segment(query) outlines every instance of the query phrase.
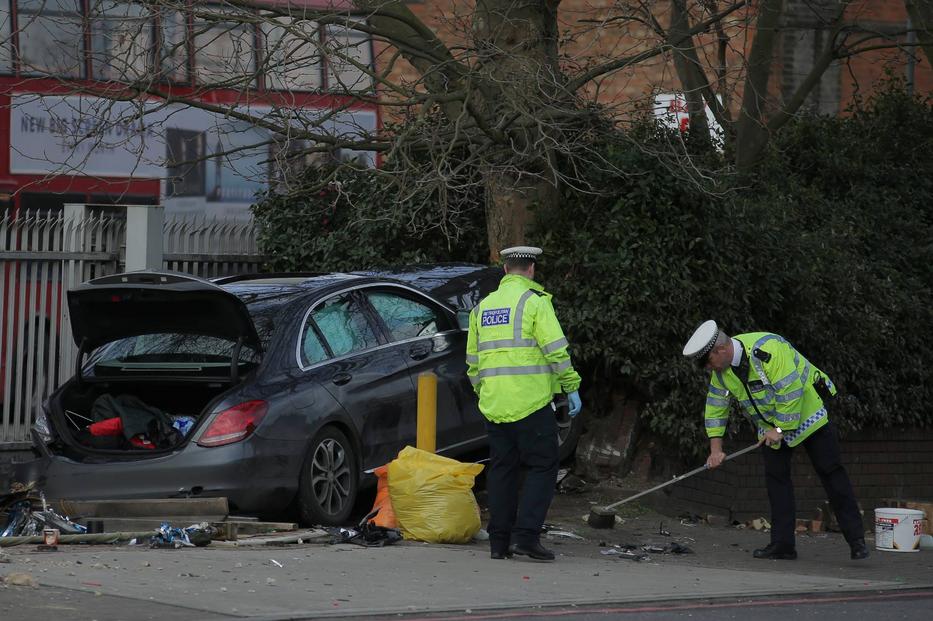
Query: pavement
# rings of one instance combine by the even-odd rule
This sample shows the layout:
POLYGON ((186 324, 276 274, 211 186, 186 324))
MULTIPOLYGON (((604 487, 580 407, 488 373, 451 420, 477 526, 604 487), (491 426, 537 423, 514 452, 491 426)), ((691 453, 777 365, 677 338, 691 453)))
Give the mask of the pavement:
POLYGON ((799 536, 797 561, 765 561, 751 558, 751 550, 768 542, 768 533, 724 525, 696 524, 637 505, 626 507, 622 523, 610 530, 593 530, 582 520, 597 495, 557 496, 549 516, 550 536, 543 541, 559 555, 553 564, 520 559, 490 560, 486 541, 457 546, 404 542, 381 548, 321 543, 282 546, 212 545, 205 548, 153 549, 143 546, 60 546, 56 552, 39 552, 34 545, 3 549, 10 563, 0 563, 0 576, 16 573, 31 575, 38 587, 0 586, 0 617, 5 620, 53 618, 57 621, 72 619, 245 619, 270 620, 425 613, 473 613, 482 611, 556 606, 623 604, 754 596, 898 591, 933 587, 933 551, 905 553, 875 551, 866 561, 850 561, 847 546, 838 532, 799 536), (674 541, 693 550, 690 554, 649 553, 646 560, 636 561, 605 553, 620 544, 669 548, 674 541))

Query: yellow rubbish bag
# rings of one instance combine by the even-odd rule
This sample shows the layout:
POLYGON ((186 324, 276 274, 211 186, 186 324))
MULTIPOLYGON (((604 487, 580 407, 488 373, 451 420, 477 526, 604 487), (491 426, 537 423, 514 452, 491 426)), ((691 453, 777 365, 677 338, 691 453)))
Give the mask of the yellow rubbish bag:
POLYGON ((464 463, 408 446, 401 451, 396 459, 389 463, 388 479, 391 502, 404 538, 434 543, 468 543, 481 527, 479 508, 472 491, 475 477, 483 470, 483 465, 464 463))

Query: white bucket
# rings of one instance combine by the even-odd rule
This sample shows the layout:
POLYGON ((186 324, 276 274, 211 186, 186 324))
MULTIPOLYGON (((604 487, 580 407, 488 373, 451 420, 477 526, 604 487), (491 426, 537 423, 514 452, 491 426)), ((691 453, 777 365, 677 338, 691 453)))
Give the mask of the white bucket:
POLYGON ((875 513, 875 537, 876 549, 885 551, 908 552, 915 552, 919 551, 924 512, 918 510, 897 508, 876 508, 875 513))

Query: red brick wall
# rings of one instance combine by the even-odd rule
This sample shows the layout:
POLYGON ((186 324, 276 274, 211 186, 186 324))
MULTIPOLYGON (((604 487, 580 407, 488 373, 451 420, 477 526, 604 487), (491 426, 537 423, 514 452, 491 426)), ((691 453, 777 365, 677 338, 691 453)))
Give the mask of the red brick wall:
MULTIPOLYGON (((617 22, 595 24, 590 22, 608 15, 615 0, 564 0, 560 5, 560 33, 571 41, 561 48, 563 65, 570 70, 613 58, 625 57, 654 46, 658 38, 646 27, 622 26, 617 22)), ((843 62, 828 71, 819 89, 818 98, 810 107, 825 112, 841 112, 850 104, 854 95, 868 95, 888 71, 899 76, 905 76, 907 57, 904 51, 872 52, 843 62)), ((631 111, 634 105, 647 99, 654 89, 670 91, 680 90, 669 54, 662 55, 610 75, 590 85, 586 91, 604 105, 621 107, 623 111, 631 111)), ((451 47, 469 46, 471 12, 475 2, 471 0, 432 0, 425 2, 412 2, 409 7, 451 47)), ((783 39, 772 81, 772 89, 777 97, 801 79, 823 40, 819 36, 813 41, 790 34, 783 39)), ((755 16, 743 10, 732 14, 725 22, 726 31, 733 36, 727 58, 732 86, 731 107, 734 111, 741 97, 741 58, 747 51, 755 33, 745 25, 755 16)), ((886 0, 857 0, 848 11, 848 16, 883 31, 891 31, 904 28, 907 19, 903 3, 886 0)), ((916 90, 924 94, 933 91, 933 76, 928 59, 918 50, 916 69, 916 90)), ((699 54, 711 67, 716 57, 715 32, 698 37, 699 54)), ((419 77, 405 61, 397 60, 391 79, 413 82, 419 77)), ((667 3, 656 3, 658 21, 666 28, 670 23, 667 3)), ((386 63, 390 54, 381 53, 376 62, 386 63)), ((833 2, 823 0, 830 11, 833 2)))

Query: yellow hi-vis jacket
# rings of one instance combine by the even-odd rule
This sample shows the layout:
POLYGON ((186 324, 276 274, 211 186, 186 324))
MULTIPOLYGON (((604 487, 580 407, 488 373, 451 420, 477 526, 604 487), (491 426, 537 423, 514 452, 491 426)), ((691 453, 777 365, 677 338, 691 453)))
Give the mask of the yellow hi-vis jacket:
POLYGON ((501 280, 499 288, 481 301, 471 312, 466 356, 469 378, 479 397, 479 408, 486 418, 497 423, 517 421, 546 406, 561 389, 568 393, 577 390, 581 382, 580 375, 573 369, 567 348, 568 343, 554 312, 550 295, 535 281, 517 274, 508 274, 501 280))
MULTIPOLYGON (((827 409, 813 385, 822 379, 831 394, 836 395, 836 389, 829 377, 809 361, 781 336, 771 333, 760 332, 737 335, 733 337, 741 343, 748 360, 748 371, 746 379, 748 394, 736 374, 736 367, 731 367, 723 372, 715 371, 711 374, 705 408, 705 426, 708 437, 720 437, 724 435, 728 418, 729 396, 734 397, 742 407, 745 414, 755 427, 760 439, 767 430, 777 427, 781 428, 784 442, 791 447, 796 446, 828 422, 827 409), (760 419, 749 399, 749 393, 757 406, 761 416, 767 423, 760 419)), ((771 448, 779 448, 781 444, 775 444, 771 448)))

